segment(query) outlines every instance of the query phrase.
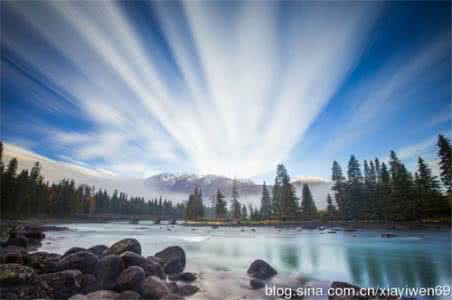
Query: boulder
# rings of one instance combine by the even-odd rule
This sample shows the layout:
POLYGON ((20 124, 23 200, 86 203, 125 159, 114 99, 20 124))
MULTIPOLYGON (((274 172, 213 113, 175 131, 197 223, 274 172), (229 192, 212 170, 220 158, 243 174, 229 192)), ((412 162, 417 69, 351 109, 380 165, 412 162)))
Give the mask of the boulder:
POLYGON ((61 259, 61 255, 55 253, 39 252, 34 252, 36 253, 29 254, 28 257, 27 262, 26 264, 31 267, 38 271, 38 273, 44 273, 55 272, 58 261, 61 259))
POLYGON ((93 253, 86 251, 81 251, 69 255, 61 259, 56 265, 56 270, 59 271, 71 269, 77 269, 84 273, 88 273, 93 274, 95 270, 98 259, 93 253))
POLYGON ((117 255, 121 255, 123 253, 127 251, 130 251, 138 254, 141 255, 141 246, 139 242, 135 239, 129 239, 124 239, 119 241, 114 244, 103 253, 104 256, 113 254, 117 255))
POLYGON ((169 294, 169 290, 165 283, 165 282, 154 276, 150 276, 143 280, 141 286, 141 294, 143 298, 148 299, 160 299, 168 295, 169 294))
POLYGON ((65 257, 72 254, 83 251, 87 251, 87 249, 79 247, 73 247, 69 249, 63 254, 62 258, 63 257, 65 257))
POLYGON ((87 294, 86 297, 89 300, 115 300, 119 297, 119 293, 116 292, 111 290, 100 290, 95 292, 87 294))
POLYGON ((148 256, 147 259, 148 260, 161 265, 163 266, 165 262, 164 260, 158 257, 154 256, 148 256))
POLYGON ((188 272, 182 272, 184 273, 174 274, 169 276, 168 279, 172 281, 176 281, 191 282, 195 281, 197 278, 196 274, 188 272))
POLYGON ((173 246, 165 249, 153 255, 163 260, 164 264, 164 269, 165 273, 170 274, 174 274, 182 272, 184 270, 186 262, 186 256, 184 251, 181 247, 177 246, 173 246))
POLYGON ((27 238, 23 236, 15 236, 10 238, 9 238, 7 242, 6 243, 7 246, 15 246, 25 248, 27 248, 29 242, 27 238))
POLYGON ((131 290, 140 292, 140 289, 142 281, 146 278, 144 270, 139 266, 131 266, 126 269, 122 271, 117 280, 116 285, 116 289, 120 291, 131 290))
POLYGON ((82 274, 79 270, 66 270, 58 272, 45 274, 38 276, 43 281, 51 288, 52 294, 55 299, 64 299, 68 298, 73 295, 79 293, 81 288, 82 274))
POLYGON ((127 251, 121 255, 124 267, 127 268, 131 266, 138 266, 142 267, 146 275, 146 277, 154 275, 160 277, 158 278, 164 279, 165 275, 163 269, 161 265, 153 261, 147 259, 133 252, 127 251))
POLYGON ((117 279, 123 270, 123 266, 121 258, 119 255, 108 255, 103 257, 99 260, 95 266, 95 275, 98 281, 99 286, 103 289, 107 290, 115 287, 117 279))
POLYGON ((41 230, 40 228, 36 227, 25 226, 24 230, 22 233, 27 239, 32 240, 38 242, 44 239, 46 236, 41 230))
POLYGON ((255 279, 251 279, 250 282, 250 287, 255 290, 263 288, 265 285, 265 283, 259 280, 255 279))
POLYGON ((126 291, 121 292, 118 297, 117 300, 139 300, 141 299, 141 295, 138 293, 134 291, 130 290, 126 290, 126 291))
POLYGON ((95 291, 100 289, 100 287, 95 276, 91 274, 82 274, 81 285, 81 291, 83 294, 87 294, 95 291))
POLYGON ((92 252, 94 254, 99 257, 101 257, 104 252, 108 249, 108 247, 104 245, 98 245, 88 248, 88 251, 92 252))
POLYGON ((0 248, 0 264, 6 264, 11 263, 20 264, 24 264, 28 257, 27 251, 22 247, 14 246, 8 246, 5 248, 0 248))
POLYGON ((272 277, 277 274, 277 271, 266 262, 262 260, 258 259, 258 260, 253 261, 247 271, 248 275, 254 278, 265 280, 272 277))
POLYGON ((18 264, 0 264, 0 283, 1 299, 26 299, 49 298, 48 287, 44 282, 42 282, 32 268, 18 264))

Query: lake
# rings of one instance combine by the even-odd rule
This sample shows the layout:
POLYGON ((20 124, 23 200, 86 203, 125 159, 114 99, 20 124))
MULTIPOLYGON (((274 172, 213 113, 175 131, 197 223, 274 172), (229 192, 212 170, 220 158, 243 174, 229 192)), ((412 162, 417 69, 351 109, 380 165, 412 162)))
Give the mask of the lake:
POLYGON ((383 231, 373 230, 359 230, 355 232, 347 232, 339 231, 335 234, 329 234, 325 231, 314 230, 282 229, 270 227, 257 227, 254 233, 251 228, 223 227, 216 229, 209 227, 191 227, 179 225, 154 225, 145 222, 135 225, 119 222, 98 224, 63 224, 70 229, 65 231, 46 232, 47 236, 39 250, 62 253, 74 246, 89 247, 98 244, 110 245, 123 238, 134 237, 141 243, 143 255, 148 257, 170 245, 179 245, 187 252, 187 270, 201 273, 202 286, 209 298, 224 298, 224 289, 234 295, 233 290, 237 290, 237 296, 242 295, 247 286, 245 273, 252 260, 259 258, 266 260, 279 272, 281 278, 299 279, 314 281, 344 281, 365 287, 406 287, 433 287, 452 283, 451 236, 450 230, 396 232, 397 237, 389 239, 381 238, 383 231), (212 286, 209 280, 213 282, 221 281, 223 291, 216 285, 212 286), (228 284, 238 285, 239 289, 231 289, 228 284))

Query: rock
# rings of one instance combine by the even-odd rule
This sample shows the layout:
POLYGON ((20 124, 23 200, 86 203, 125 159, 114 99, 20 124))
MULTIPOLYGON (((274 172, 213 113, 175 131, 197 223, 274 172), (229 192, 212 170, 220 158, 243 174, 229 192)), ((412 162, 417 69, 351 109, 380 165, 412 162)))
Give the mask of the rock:
POLYGON ((91 247, 87 249, 89 251, 96 255, 96 256, 101 257, 104 252, 108 249, 108 247, 104 245, 97 245, 92 247, 91 247))
POLYGON ((100 289, 100 287, 95 276, 91 274, 82 274, 81 287, 81 291, 83 294, 87 294, 95 291, 100 289))
POLYGON ((44 273, 55 272, 58 261, 61 259, 61 255, 54 253, 40 252, 36 252, 28 255, 28 260, 27 265, 33 268, 39 272, 37 273, 44 273))
POLYGON ((62 257, 64 258, 65 257, 72 254, 83 251, 88 251, 84 248, 78 247, 73 247, 71 248, 64 253, 62 257))
POLYGON ((148 299, 160 299, 168 295, 169 294, 169 290, 165 283, 161 280, 158 278, 154 276, 150 276, 143 280, 141 286, 141 294, 143 298, 148 299))
POLYGON ((120 294, 114 291, 110 290, 101 290, 91 293, 87 294, 86 297, 89 300, 116 300, 119 296, 120 294))
POLYGON ((381 236, 381 237, 386 238, 390 238, 397 237, 397 235, 392 233, 383 233, 381 236))
POLYGON ((28 257, 27 251, 22 247, 14 246, 8 246, 5 248, 0 248, 0 263, 3 264, 13 263, 18 264, 24 264, 28 257))
POLYGON ((86 251, 81 251, 69 255, 61 259, 56 265, 56 270, 59 271, 71 269, 77 269, 84 273, 88 273, 93 274, 95 270, 98 259, 93 253, 86 251))
POLYGON ((154 261, 145 258, 133 252, 127 251, 121 255, 124 267, 127 268, 131 266, 138 266, 142 267, 146 275, 146 277, 154 275, 164 280, 165 276, 162 266, 158 263, 154 261))
POLYGON ((184 272, 182 273, 171 275, 167 278, 170 280, 173 281, 194 282, 197 278, 196 274, 188 272, 184 272))
POLYGON ((95 266, 95 275, 98 281, 99 286, 105 290, 112 289, 115 287, 117 279, 123 270, 123 266, 121 258, 119 255, 108 255, 103 257, 99 260, 95 266))
POLYGON ((139 266, 131 266, 126 269, 122 271, 117 280, 116 284, 116 288, 120 291, 131 290, 140 292, 140 289, 142 281, 146 278, 144 270, 139 266))
POLYGON ((148 260, 156 263, 161 265, 162 267, 165 263, 166 262, 162 259, 158 257, 154 256, 148 256, 147 259, 148 260))
POLYGON ((139 242, 135 239, 124 239, 119 241, 114 244, 103 253, 104 256, 113 254, 117 255, 121 255, 123 253, 127 251, 130 251, 138 254, 141 255, 141 246, 139 242))
POLYGON ((162 251, 155 254, 156 257, 161 258, 164 262, 164 269, 165 273, 170 274, 174 274, 182 272, 184 270, 186 262, 186 258, 184 250, 178 246, 174 246, 166 248, 162 251))
POLYGON ((18 264, 2 264, 0 267, 0 283, 1 299, 26 299, 49 298, 48 289, 47 285, 41 281, 32 268, 18 264))
POLYGON ((85 295, 81 294, 76 294, 72 296, 67 300, 86 300, 88 299, 85 295))
POLYGON ((254 278, 260 279, 264 280, 269 278, 272 277, 277 274, 277 271, 266 262, 262 260, 258 259, 258 260, 253 261, 247 271, 248 275, 254 278))
POLYGON ((53 297, 56 299, 65 299, 71 296, 80 292, 81 287, 82 273, 78 270, 64 270, 64 271, 40 275, 39 278, 45 282, 51 289, 53 297))
POLYGON ((32 240, 38 241, 38 242, 44 239, 47 236, 37 227, 26 227, 23 233, 22 233, 27 239, 32 240))
POLYGON ((199 287, 192 285, 188 285, 190 284, 186 285, 178 286, 177 293, 177 294, 185 297, 186 296, 190 296, 194 294, 199 291, 199 287))
POLYGON ((265 283, 259 280, 255 279, 251 279, 250 282, 250 287, 255 290, 258 289, 260 289, 264 287, 265 285, 265 283))
POLYGON ((141 298, 140 294, 134 291, 130 290, 126 290, 126 291, 121 292, 118 297, 117 300, 140 300, 141 298))
POLYGON ((28 246, 28 240, 26 237, 22 236, 17 236, 15 237, 11 237, 6 243, 7 246, 15 246, 25 248, 29 247, 28 246))

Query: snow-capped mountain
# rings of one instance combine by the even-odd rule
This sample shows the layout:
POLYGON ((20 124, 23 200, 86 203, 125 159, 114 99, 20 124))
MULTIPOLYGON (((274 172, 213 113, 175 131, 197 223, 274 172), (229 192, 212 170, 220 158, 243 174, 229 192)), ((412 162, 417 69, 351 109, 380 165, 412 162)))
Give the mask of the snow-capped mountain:
MULTIPOLYGON (((163 173, 150 177, 145 180, 145 186, 157 194, 161 194, 176 200, 186 200, 191 192, 197 187, 201 189, 205 200, 209 202, 213 200, 218 189, 229 198, 231 194, 233 178, 215 175, 178 174, 167 173, 163 173)), ((325 207, 326 197, 331 187, 331 183, 319 177, 314 177, 309 176, 305 177, 299 177, 294 180, 293 183, 297 190, 297 196, 301 197, 301 190, 304 183, 308 184, 311 190, 319 208, 325 207)), ((240 196, 241 201, 245 203, 252 203, 258 205, 260 200, 262 189, 262 185, 256 183, 249 179, 237 179, 240 196)), ((268 185, 270 193, 272 186, 268 185)))

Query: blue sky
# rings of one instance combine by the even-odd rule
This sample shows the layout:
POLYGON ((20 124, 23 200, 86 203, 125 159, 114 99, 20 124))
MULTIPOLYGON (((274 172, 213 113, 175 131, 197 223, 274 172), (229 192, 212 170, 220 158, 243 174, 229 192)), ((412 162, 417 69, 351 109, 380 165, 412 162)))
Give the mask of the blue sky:
POLYGON ((242 1, 157 1, 153 2, 1 1, 1 135, 3 140, 54 160, 98 170, 105 175, 144 177, 161 172, 213 174, 271 180, 277 163, 284 162, 292 176, 315 176, 329 179, 332 160, 338 160, 344 168, 351 153, 360 159, 385 158, 391 149, 398 151, 402 159, 412 168, 418 155, 425 157, 435 169, 436 151, 434 144, 437 133, 450 135, 451 99, 451 9, 449 1, 374 2, 242 1))

